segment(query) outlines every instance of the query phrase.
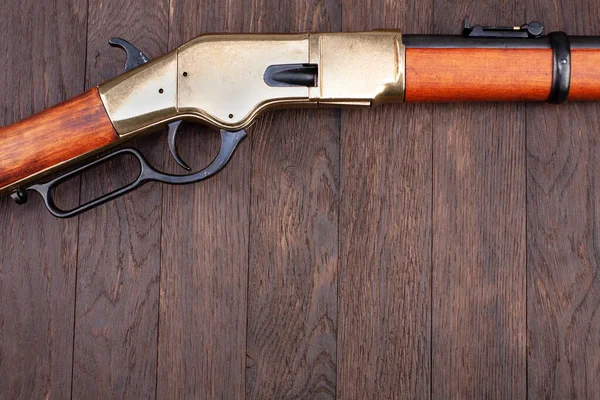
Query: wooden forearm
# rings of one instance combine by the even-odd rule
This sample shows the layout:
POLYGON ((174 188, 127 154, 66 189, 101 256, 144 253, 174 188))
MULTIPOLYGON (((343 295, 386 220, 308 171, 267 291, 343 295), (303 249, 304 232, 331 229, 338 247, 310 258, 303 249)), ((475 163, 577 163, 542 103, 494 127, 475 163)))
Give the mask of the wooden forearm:
MULTIPOLYGON (((504 101, 546 101, 550 93, 553 73, 552 49, 467 49, 445 48, 409 48, 406 52, 406 102, 504 101)), ((574 49, 571 54, 572 60, 571 86, 569 101, 600 100, 600 49, 574 49)))
POLYGON ((85 155, 107 147, 117 142, 118 137, 107 115, 98 93, 98 89, 94 88, 81 95, 17 123, 0 129, 0 191, 4 191, 24 179, 50 172, 85 155))
POLYGON ((572 80, 569 100, 574 101, 596 101, 600 100, 600 50, 572 50, 572 80))

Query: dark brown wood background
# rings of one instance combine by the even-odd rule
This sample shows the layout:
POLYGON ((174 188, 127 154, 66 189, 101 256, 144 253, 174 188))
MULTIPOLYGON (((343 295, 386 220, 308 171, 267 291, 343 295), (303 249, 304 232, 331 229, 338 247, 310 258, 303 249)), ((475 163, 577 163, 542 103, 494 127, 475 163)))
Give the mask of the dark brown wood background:
MULTIPOLYGON (((19 208, 8 199, 0 200, 0 399, 177 398, 426 398, 598 398, 600 363, 600 104, 571 104, 561 107, 539 104, 451 104, 445 105, 394 105, 371 110, 274 111, 260 119, 226 171, 211 181, 187 188, 152 185, 76 219, 61 221, 47 214, 38 198, 19 208)), ((549 30, 563 29, 572 34, 600 34, 600 11, 596 0, 407 1, 362 0, 156 0, 4 0, 0 7, 0 123, 9 124, 82 92, 122 72, 123 54, 107 45, 108 38, 118 35, 135 43, 154 58, 202 33, 328 31, 399 28, 408 33, 458 33, 465 14, 477 23, 511 25, 535 19, 544 21, 549 30)), ((62 200, 73 202, 96 195, 102 186, 119 183, 132 163, 119 168, 109 166, 70 182, 62 200)), ((196 166, 208 161, 218 145, 216 133, 197 128, 184 137, 184 157, 196 166)), ((159 168, 175 171, 163 134, 135 142, 159 168)))

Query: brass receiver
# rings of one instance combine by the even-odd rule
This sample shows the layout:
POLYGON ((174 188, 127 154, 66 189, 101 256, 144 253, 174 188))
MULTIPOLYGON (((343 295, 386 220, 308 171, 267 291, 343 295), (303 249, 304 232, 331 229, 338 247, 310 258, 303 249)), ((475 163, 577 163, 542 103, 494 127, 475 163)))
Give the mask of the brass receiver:
POLYGON ((236 34, 202 35, 163 57, 142 65, 100 86, 100 95, 117 133, 122 137, 155 130, 172 121, 183 119, 230 131, 245 129, 252 124, 260 113, 271 108, 295 106, 309 107, 332 106, 371 106, 378 103, 403 101, 405 84, 405 52, 400 31, 375 31, 373 32, 305 34, 236 34), (270 68, 276 66, 303 66, 314 66, 315 74, 314 84, 290 84, 274 85, 264 76, 270 68))

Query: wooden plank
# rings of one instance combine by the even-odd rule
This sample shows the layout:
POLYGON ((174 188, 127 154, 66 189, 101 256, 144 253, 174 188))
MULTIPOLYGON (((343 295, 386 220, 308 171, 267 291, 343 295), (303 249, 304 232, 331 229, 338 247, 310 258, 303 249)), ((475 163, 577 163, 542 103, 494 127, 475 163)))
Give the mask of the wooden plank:
MULTIPOLYGON (((248 243, 250 199, 250 142, 241 145, 227 168, 215 178, 196 185, 185 187, 165 187, 163 206, 162 238, 161 245, 162 257, 158 383, 158 398, 244 398, 246 327, 246 297, 248 266, 248 243)), ((174 48, 202 33, 230 31, 249 31, 247 21, 254 12, 250 5, 235 5, 225 0, 172 0, 170 10, 170 48, 174 48)), ((179 146, 184 159, 198 170, 210 162, 218 150, 219 133, 208 128, 192 129, 188 126, 179 146)), ((168 170, 178 173, 182 171, 169 157, 165 147, 164 157, 169 158, 168 170)))
MULTIPOLYGON (((80 217, 75 334, 73 398, 154 398, 156 389, 160 256, 160 243, 162 186, 150 184, 130 195, 101 207, 80 217)), ((151 58, 166 53, 168 33, 168 0, 149 3, 142 0, 126 1, 109 0, 101 2, 90 2, 88 20, 87 86, 92 87, 123 72, 125 58, 123 51, 109 47, 107 39, 119 35, 137 45, 151 58)), ((92 198, 104 192, 105 187, 123 180, 129 169, 135 168, 131 161, 116 169, 114 163, 82 177, 82 199, 92 198)), ((163 140, 157 147, 156 140, 148 138, 137 143, 155 165, 161 166, 163 140)))
MULTIPOLYGON (((33 196, 27 205, 18 208, 10 198, 0 198, 0 227, 3 231, 0 246, 0 399, 56 398, 69 398, 71 390, 71 376, 77 242, 77 220, 63 221, 55 219, 44 208, 39 198, 33 196)), ((65 100, 82 92, 85 69, 85 33, 86 0, 62 0, 46 2, 10 0, 3 2, 0 14, 0 71, 0 123, 8 125, 65 100)), ((69 183, 61 200, 77 202, 79 182, 69 183)))
MULTIPOLYGON (((528 398, 562 399, 567 398, 593 398, 598 396, 598 383, 600 379, 600 298, 598 228, 600 188, 598 184, 600 173, 598 130, 600 107, 593 103, 573 103, 559 107, 548 105, 527 105, 527 157, 528 175, 527 186, 528 220, 527 294, 529 347, 528 356, 528 398)), ((547 31, 564 30, 570 34, 589 35, 600 35, 598 2, 590 0, 555 3, 537 0, 532 0, 527 3, 528 19, 535 18, 545 23, 547 31)))
MULTIPOLYGON (((271 113, 260 121, 252 132, 252 196, 248 298, 248 356, 246 392, 249 399, 284 398, 336 398, 336 353, 339 185, 339 145, 340 113, 334 110, 299 110, 271 113)), ((339 0, 329 0, 314 4, 288 0, 262 3, 260 17, 253 20, 254 30, 263 32, 337 31, 341 30, 341 9, 339 0)))
MULTIPOLYGON (((432 338, 432 398, 526 398, 526 352, 525 213, 525 129, 523 104, 492 104, 450 105, 435 106, 433 123, 434 129, 433 273, 432 338)), ((473 22, 489 25, 509 25, 521 23, 524 13, 524 4, 515 1, 479 2, 473 7, 466 1, 437 0, 435 10, 435 33, 458 33, 464 15, 469 14, 473 22)))
POLYGON ((338 242, 339 134, 339 112, 308 110, 302 112, 289 112, 271 113, 254 128, 252 189, 251 246, 248 303, 247 396, 254 399, 275 398, 335 398, 336 384, 336 354, 338 242))
MULTIPOLYGON (((338 354, 337 394, 341 398, 428 398, 430 391, 430 320, 432 148, 431 105, 392 105, 368 110, 343 110, 341 137, 340 252, 338 354)), ((383 28, 402 29, 408 33, 424 33, 431 30, 432 22, 431 2, 356 1, 344 3, 343 29, 347 31, 383 28)))

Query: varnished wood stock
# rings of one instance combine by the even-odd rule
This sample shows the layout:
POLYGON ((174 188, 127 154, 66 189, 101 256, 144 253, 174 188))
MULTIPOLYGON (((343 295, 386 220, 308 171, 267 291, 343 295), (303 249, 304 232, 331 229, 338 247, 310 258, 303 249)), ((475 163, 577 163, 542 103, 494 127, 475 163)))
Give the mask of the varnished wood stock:
POLYGON ((17 123, 0 129, 0 192, 3 192, 20 182, 50 171, 54 168, 75 160, 80 157, 99 150, 117 142, 118 137, 107 115, 96 88, 81 95, 17 123))
POLYGON ((600 100, 600 49, 593 50, 578 50, 572 51, 572 82, 569 100, 574 101, 595 101, 600 100))
MULTIPOLYGON (((552 49, 470 49, 448 48, 409 48, 406 53, 406 102, 504 101, 547 101, 552 85, 553 68, 552 49)), ((572 54, 572 68, 570 101, 593 100, 600 100, 600 50, 573 49, 572 54)))

